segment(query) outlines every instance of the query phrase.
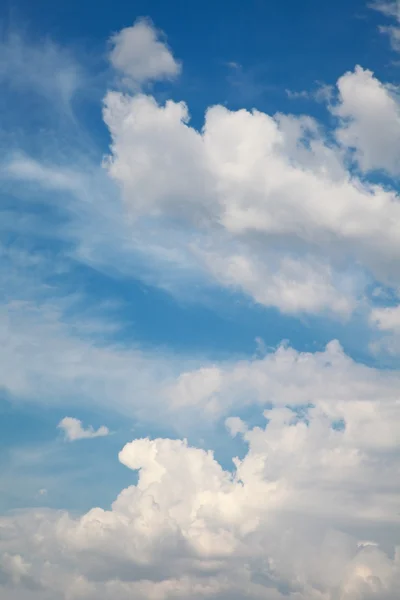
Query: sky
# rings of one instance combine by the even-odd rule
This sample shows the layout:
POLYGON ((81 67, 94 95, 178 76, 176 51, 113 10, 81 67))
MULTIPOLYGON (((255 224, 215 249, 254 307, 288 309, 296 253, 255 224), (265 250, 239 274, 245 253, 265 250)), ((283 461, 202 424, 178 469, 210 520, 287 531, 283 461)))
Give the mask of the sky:
POLYGON ((396 0, 274 1, 149 0, 102 2, 5 0, 0 7, 0 597, 5 600, 328 600, 397 600, 400 583, 400 122, 400 5, 396 0))

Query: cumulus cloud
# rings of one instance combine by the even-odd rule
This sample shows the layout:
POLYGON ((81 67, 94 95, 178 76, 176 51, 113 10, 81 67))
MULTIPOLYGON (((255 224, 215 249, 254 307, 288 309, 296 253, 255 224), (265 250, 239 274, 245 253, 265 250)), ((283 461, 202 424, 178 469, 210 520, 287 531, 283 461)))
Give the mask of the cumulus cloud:
POLYGON ((371 311, 370 317, 370 321, 377 326, 380 330, 387 331, 400 332, 400 306, 394 306, 390 307, 376 308, 371 311))
POLYGON ((338 79, 339 103, 332 107, 332 112, 341 119, 341 124, 336 133, 339 142, 349 148, 354 149, 357 162, 363 171, 381 169, 395 176, 400 175, 400 164, 398 154, 398 149, 400 145, 400 108, 399 97, 397 88, 380 82, 371 71, 356 67, 355 72, 349 72, 338 79))
POLYGON ((109 435, 109 429, 105 426, 101 426, 96 430, 91 426, 85 429, 82 425, 81 421, 75 418, 71 417, 64 417, 60 422, 57 427, 64 432, 65 440, 70 442, 75 441, 81 439, 89 439, 99 437, 103 437, 109 435))
POLYGON ((175 78, 181 72, 181 66, 163 40, 163 34, 154 27, 149 19, 138 19, 133 26, 122 29, 111 37, 111 49, 109 55, 109 59, 114 68, 122 74, 126 84, 136 87, 148 82, 159 80, 175 78))
POLYGON ((400 498, 399 479, 392 476, 398 464, 393 454, 359 449, 353 436, 334 428, 332 420, 321 412, 311 412, 308 421, 300 420, 288 409, 275 409, 268 413, 268 425, 247 430, 242 434, 249 449, 242 459, 236 459, 233 472, 224 470, 211 452, 189 446, 186 441, 165 439, 138 439, 124 446, 118 458, 128 468, 139 471, 138 483, 122 491, 109 511, 95 508, 79 518, 53 511, 24 513, 2 518, 0 525, 3 532, 0 547, 3 557, 3 593, 17 586, 30 600, 29 588, 40 587, 42 592, 69 598, 107 599, 116 595, 120 598, 238 598, 281 600, 289 596, 301 600, 366 600, 395 600, 400 579, 399 549, 394 550, 400 529, 397 506, 400 498))
MULTIPOLYGON (((242 410, 251 405, 267 406, 271 404, 283 408, 287 406, 295 407, 300 410, 310 405, 317 407, 337 423, 346 422, 346 428, 341 440, 345 441, 348 435, 354 436, 359 447, 396 448, 400 440, 398 425, 400 414, 398 399, 400 376, 397 371, 380 370, 357 363, 345 354, 337 341, 331 341, 323 351, 314 353, 298 352, 292 348, 283 346, 261 358, 205 367, 182 373, 176 381, 166 389, 171 404, 182 413, 186 410, 191 414, 208 415, 209 419, 228 415, 234 410, 242 410)), ((228 425, 232 433, 240 431, 242 426, 235 420, 228 425)))
MULTIPOLYGON (((390 283, 398 280, 400 274, 392 258, 399 250, 400 240, 395 224, 400 215, 396 192, 364 181, 349 173, 342 150, 327 140, 317 122, 311 118, 286 115, 271 116, 258 111, 231 111, 221 106, 209 107, 201 132, 190 126, 188 108, 184 103, 168 102, 160 106, 153 97, 142 95, 129 96, 110 91, 105 100, 104 118, 112 136, 111 153, 105 164, 110 175, 120 186, 128 208, 136 219, 149 218, 156 222, 171 219, 182 222, 196 233, 190 247, 203 269, 218 282, 241 290, 265 306, 275 306, 288 313, 329 313, 341 316, 351 314, 361 297, 366 284, 372 278, 390 283)), ((339 80, 340 99, 334 111, 343 119, 336 135, 346 150, 355 147, 360 166, 366 170, 382 167, 391 172, 397 169, 396 156, 398 109, 394 96, 367 71, 357 69, 339 80), (365 87, 372 88, 371 100, 363 102, 365 87)))

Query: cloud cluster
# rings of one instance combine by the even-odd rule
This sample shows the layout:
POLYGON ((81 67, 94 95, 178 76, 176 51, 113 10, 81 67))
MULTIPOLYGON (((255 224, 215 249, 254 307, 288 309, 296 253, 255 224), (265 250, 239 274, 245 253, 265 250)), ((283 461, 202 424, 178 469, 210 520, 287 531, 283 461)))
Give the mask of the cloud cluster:
POLYGON ((126 445, 119 454, 120 461, 131 469, 139 471, 138 483, 123 490, 107 512, 97 507, 77 519, 66 513, 44 511, 5 517, 0 522, 1 536, 3 597, 12 599, 16 590, 26 599, 57 596, 72 599, 144 598, 157 600, 167 598, 259 599, 278 600, 395 600, 400 580, 400 549, 394 549, 400 531, 398 463, 391 452, 359 447, 354 433, 334 427, 333 421, 319 410, 311 410, 306 418, 298 418, 290 409, 278 408, 267 413, 267 427, 243 428, 248 450, 243 459, 236 459, 234 472, 224 471, 210 452, 191 447, 185 441, 165 439, 138 439, 126 445))

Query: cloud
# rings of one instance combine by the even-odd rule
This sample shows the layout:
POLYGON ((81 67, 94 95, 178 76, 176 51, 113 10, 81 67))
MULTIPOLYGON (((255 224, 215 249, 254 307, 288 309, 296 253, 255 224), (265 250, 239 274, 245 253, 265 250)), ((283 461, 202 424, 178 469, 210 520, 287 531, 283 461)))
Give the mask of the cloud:
POLYGON ((341 124, 336 133, 337 138, 342 145, 355 150, 355 157, 361 169, 365 172, 380 169, 385 171, 394 176, 398 176, 400 172, 400 164, 397 150, 400 144, 400 108, 398 90, 392 86, 380 82, 371 71, 357 67, 354 72, 349 72, 338 79, 339 102, 332 107, 332 112, 341 119, 341 124))
POLYGON ((65 440, 70 442, 75 441, 81 439, 92 439, 92 438, 108 436, 110 434, 109 429, 105 426, 101 426, 95 431, 91 425, 86 429, 82 426, 82 422, 76 418, 70 417, 64 417, 57 426, 64 432, 65 440))
POLYGON ((130 27, 124 28, 110 38, 111 48, 109 55, 109 59, 113 67, 122 74, 124 83, 130 86, 137 87, 149 82, 175 78, 181 72, 181 65, 174 57, 170 50, 162 39, 163 35, 160 31, 156 30, 149 19, 139 19, 130 27))
POLYGON ((83 403, 87 406, 112 407, 117 413, 139 418, 156 414, 153 406, 158 405, 158 419, 163 412, 161 403, 157 405, 160 392, 159 386, 179 372, 183 364, 190 364, 190 359, 179 358, 169 353, 149 350, 144 351, 137 347, 135 340, 117 344, 111 340, 119 323, 100 310, 97 317, 93 313, 90 318, 85 311, 76 309, 80 302, 85 303, 85 298, 67 298, 60 300, 10 302, 1 306, 0 317, 1 362, 0 377, 2 387, 11 401, 17 398, 26 402, 59 406, 67 405, 72 409, 83 403))
MULTIPOLYGON (((386 285, 397 285, 400 270, 393 259, 400 243, 393 224, 399 218, 396 188, 369 184, 365 177, 358 179, 348 164, 349 156, 357 160, 365 175, 376 168, 397 175, 398 105, 395 90, 377 80, 371 72, 358 68, 338 80, 339 99, 328 106, 340 120, 336 133, 337 146, 313 118, 244 110, 230 111, 219 105, 206 111, 204 127, 200 131, 191 126, 188 107, 182 102, 167 101, 164 106, 148 95, 110 92, 105 97, 104 118, 113 139, 103 170, 86 156, 78 141, 66 162, 66 149, 37 161, 25 152, 14 153, 2 167, 2 176, 18 196, 37 199, 39 189, 44 192, 39 200, 54 205, 52 191, 63 195, 62 207, 68 216, 69 225, 58 230, 72 246, 75 259, 102 271, 141 278, 176 295, 188 294, 195 286, 220 285, 249 296, 256 302, 292 315, 322 315, 344 320, 365 309, 365 289, 374 279, 386 285)), ((150 25, 140 22, 138 26, 148 29, 150 25)))
MULTIPOLYGON (((63 112, 64 117, 71 113, 71 104, 77 91, 82 87, 85 80, 85 71, 72 52, 60 46, 49 39, 42 39, 37 41, 29 40, 27 34, 22 35, 14 31, 2 34, 0 38, 0 80, 4 86, 3 91, 24 93, 26 100, 33 93, 52 103, 54 110, 63 112)), ((12 107, 7 111, 11 113, 12 107)))
POLYGON ((368 4, 368 7, 381 13, 388 17, 398 17, 399 13, 399 4, 398 0, 376 0, 368 4))
MULTIPOLYGON (((343 445, 349 436, 359 448, 397 448, 399 441, 398 422, 400 418, 400 406, 397 401, 400 378, 398 371, 380 370, 357 363, 345 354, 337 341, 331 341, 323 351, 314 353, 298 352, 291 348, 283 346, 261 358, 212 365, 181 373, 179 377, 166 391, 171 405, 179 412, 180 418, 186 413, 199 419, 207 417, 211 421, 228 415, 235 411, 244 411, 251 406, 273 406, 282 408, 289 406, 302 411, 304 407, 312 406, 327 415, 333 422, 346 422, 346 428, 341 438, 343 445)), ((241 431, 237 421, 231 422, 231 431, 241 431)))
POLYGON ((345 442, 346 431, 333 428, 332 420, 322 413, 310 411, 308 424, 287 409, 274 409, 268 416, 268 425, 246 430, 243 434, 249 450, 241 460, 236 459, 232 473, 223 469, 211 453, 188 445, 186 441, 166 439, 138 439, 127 444, 119 454, 119 460, 129 468, 138 471, 138 482, 122 491, 108 511, 96 507, 80 517, 54 511, 29 511, 3 517, 0 524, 4 533, 0 546, 3 557, 3 593, 13 588, 26 593, 27 600, 35 597, 29 589, 39 586, 43 594, 63 594, 67 597, 107 600, 116 595, 120 598, 172 598, 259 599, 284 600, 289 594, 301 600, 339 599, 344 600, 395 600, 400 578, 399 549, 394 550, 399 535, 400 525, 397 508, 400 494, 398 479, 392 477, 397 458, 391 454, 359 449, 354 437, 345 442))
MULTIPOLYGON (((399 0, 377 0, 368 4, 369 8, 377 11, 389 18, 394 19, 398 24, 400 21, 400 4, 399 0)), ((398 25, 382 26, 379 27, 379 31, 384 34, 389 36, 392 49, 398 53, 400 50, 400 27, 398 25)))
POLYGON ((369 324, 373 327, 381 334, 378 338, 370 342, 370 347, 373 352, 378 355, 386 354, 397 358, 400 354, 400 305, 390 306, 378 307, 371 310, 369 317, 369 324))
POLYGON ((139 227, 140 219, 150 219, 155 223, 179 223, 193 232, 193 241, 189 247, 201 268, 220 284, 243 291, 261 304, 272 306, 289 313, 329 313, 342 317, 351 313, 360 301, 365 286, 372 278, 392 284, 400 278, 392 257, 398 252, 399 240, 394 225, 400 215, 396 191, 367 183, 347 171, 345 151, 357 144, 357 158, 365 169, 382 167, 390 171, 397 169, 397 153, 392 151, 397 143, 397 104, 387 89, 367 72, 357 69, 338 81, 341 98, 335 110, 343 119, 337 134, 345 149, 335 146, 326 139, 318 123, 311 118, 277 114, 273 116, 257 111, 231 111, 221 106, 209 107, 201 132, 190 127, 188 109, 184 103, 167 102, 161 106, 150 96, 109 93, 105 100, 104 118, 112 136, 111 153, 105 164, 110 175, 119 185, 128 208, 139 227), (387 110, 384 116, 373 112, 374 97, 362 107, 350 98, 349 85, 361 94, 364 85, 377 90, 377 106, 387 110), (169 148, 168 155, 161 151, 165 147, 169 148), (346 123, 351 114, 354 121, 346 123), (374 136, 379 128, 378 141, 374 136))
POLYGON ((376 308, 371 311, 370 317, 370 321, 377 326, 379 330, 387 331, 400 332, 400 306, 395 306, 391 307, 376 308))

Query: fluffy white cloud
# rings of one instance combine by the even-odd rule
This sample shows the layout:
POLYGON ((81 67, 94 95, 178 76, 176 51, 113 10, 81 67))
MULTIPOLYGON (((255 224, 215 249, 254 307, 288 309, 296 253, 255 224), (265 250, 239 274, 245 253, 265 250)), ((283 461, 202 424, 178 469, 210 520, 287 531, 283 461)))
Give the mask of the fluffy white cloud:
MULTIPOLYGON (((142 95, 131 96, 113 92, 106 96, 104 118, 112 136, 111 154, 105 163, 110 174, 121 187, 126 202, 134 217, 183 223, 195 232, 190 248, 200 265, 219 282, 242 290, 264 305, 276 306, 285 312, 315 313, 328 311, 341 316, 350 314, 359 301, 368 278, 372 277, 390 284, 400 280, 399 264, 392 259, 400 249, 400 237, 395 224, 400 216, 397 192, 364 182, 348 172, 340 149, 327 141, 316 122, 311 118, 280 115, 271 116, 257 111, 231 111, 219 105, 207 110, 204 126, 200 133, 190 126, 186 104, 169 101, 159 106, 153 97, 142 95)), ((359 159, 366 167, 381 166, 390 171, 397 168, 395 148, 399 141, 397 103, 388 90, 366 71, 358 69, 339 80, 340 101, 334 110, 344 118, 337 135, 347 147, 356 144, 359 159), (377 93, 362 105, 358 101, 371 87, 377 93), (353 121, 343 124, 352 115, 353 121)))
POLYGON ((347 73, 338 80, 339 102, 331 110, 343 121, 336 133, 339 142, 345 146, 355 151, 355 158, 363 171, 370 171, 376 169, 382 169, 395 176, 400 174, 399 148, 400 144, 400 107, 398 89, 380 82, 371 71, 356 67, 355 71, 347 73))
POLYGON ((182 598, 242 599, 247 598, 278 600, 293 596, 297 600, 395 600, 400 579, 400 552, 394 548, 400 532, 400 521, 397 510, 400 494, 398 463, 393 453, 358 448, 355 437, 332 427, 333 421, 320 411, 311 411, 307 420, 297 419, 291 410, 277 408, 268 413, 267 427, 245 430, 244 437, 249 449, 243 459, 236 459, 233 473, 223 470, 210 452, 188 446, 185 441, 165 439, 138 439, 126 445, 118 457, 127 467, 139 471, 138 483, 122 491, 109 511, 95 508, 79 518, 52 511, 23 513, 1 519, 2 596, 8 600, 16 589, 35 599, 35 589, 64 598, 108 599, 113 596, 157 599, 182 598))
POLYGON ((372 323, 376 325, 379 329, 385 331, 389 331, 400 332, 400 306, 394 306, 392 307, 376 308, 371 311, 370 319, 372 323))
POLYGON ((99 437, 103 437, 109 435, 109 429, 105 426, 101 426, 96 430, 91 426, 85 429, 82 425, 81 421, 75 418, 71 417, 64 417, 57 426, 64 432, 65 440, 70 441, 75 441, 81 439, 89 439, 99 437))
MULTIPOLYGON (((298 352, 289 347, 282 346, 275 352, 258 359, 208 367, 182 373, 177 380, 167 390, 167 397, 174 408, 182 413, 186 409, 191 414, 206 415, 210 418, 219 417, 252 405, 285 407, 290 406, 300 409, 312 405, 338 423, 346 423, 345 431, 341 439, 344 444, 349 437, 359 448, 395 448, 400 442, 400 432, 398 426, 400 415, 399 391, 400 377, 398 372, 375 369, 355 362, 344 353, 338 342, 332 341, 323 352, 312 353, 298 352)), ((234 429, 238 429, 238 423, 233 423, 234 429)))
POLYGON ((175 78, 180 72, 181 68, 180 63, 176 60, 166 44, 161 38, 162 32, 157 31, 149 20, 139 19, 133 26, 125 28, 113 35, 110 41, 112 46, 109 55, 110 61, 114 68, 124 76, 124 82, 135 87, 150 81, 175 78))

